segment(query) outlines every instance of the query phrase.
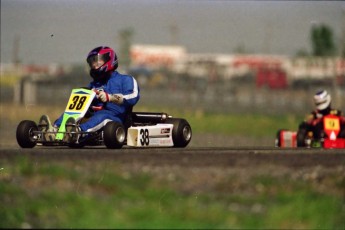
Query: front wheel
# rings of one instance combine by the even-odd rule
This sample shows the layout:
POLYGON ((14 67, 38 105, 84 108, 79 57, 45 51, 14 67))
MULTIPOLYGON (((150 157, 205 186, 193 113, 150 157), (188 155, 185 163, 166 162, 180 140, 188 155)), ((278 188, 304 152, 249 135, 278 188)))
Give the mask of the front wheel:
POLYGON ((169 124, 173 124, 172 138, 173 138, 174 147, 182 148, 187 146, 191 140, 192 136, 192 130, 190 124, 184 119, 174 118, 170 118, 165 122, 169 124))
POLYGON ((275 145, 275 147, 281 147, 281 133, 287 130, 285 129, 279 129, 276 134, 275 145))
POLYGON ((25 148, 32 148, 37 145, 34 137, 35 136, 34 131, 38 131, 38 128, 35 122, 33 121, 27 120, 23 120, 25 121, 21 121, 17 127, 16 134, 17 143, 18 143, 20 147, 25 148))
POLYGON ((114 149, 121 149, 124 144, 126 136, 126 132, 124 126, 120 123, 111 121, 106 124, 103 130, 103 133, 104 143, 107 148, 114 149))

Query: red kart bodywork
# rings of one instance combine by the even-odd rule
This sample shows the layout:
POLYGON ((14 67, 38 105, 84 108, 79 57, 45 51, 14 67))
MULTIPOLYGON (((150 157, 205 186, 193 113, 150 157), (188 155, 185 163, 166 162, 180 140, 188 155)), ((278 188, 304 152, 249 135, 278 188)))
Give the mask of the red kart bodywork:
MULTIPOLYGON (((331 149, 336 148, 338 149, 345 148, 345 138, 342 138, 338 137, 339 132, 340 134, 341 128, 340 123, 340 119, 338 116, 332 115, 328 115, 323 117, 323 124, 325 136, 322 142, 322 147, 326 149, 331 149)), ((290 147, 293 148, 297 147, 297 133, 296 131, 286 130, 279 130, 277 136, 276 143, 276 147, 286 148, 290 147)))
POLYGON ((324 131, 327 137, 327 138, 324 139, 323 147, 326 148, 345 148, 345 138, 337 138, 338 135, 341 130, 340 129, 340 120, 338 116, 332 115, 328 115, 323 118, 324 125, 324 131))
POLYGON ((296 131, 282 130, 279 133, 280 145, 279 147, 285 148, 288 147, 297 147, 297 138, 296 140, 297 133, 296 131))

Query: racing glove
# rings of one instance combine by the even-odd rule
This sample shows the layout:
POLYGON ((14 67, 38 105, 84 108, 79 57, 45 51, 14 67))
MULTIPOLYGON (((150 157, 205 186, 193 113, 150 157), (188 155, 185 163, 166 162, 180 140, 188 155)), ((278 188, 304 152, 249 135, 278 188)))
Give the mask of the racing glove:
POLYGON ((100 101, 105 102, 111 102, 116 104, 120 104, 119 105, 123 103, 123 95, 121 94, 109 94, 103 91, 100 91, 97 95, 97 97, 100 101))

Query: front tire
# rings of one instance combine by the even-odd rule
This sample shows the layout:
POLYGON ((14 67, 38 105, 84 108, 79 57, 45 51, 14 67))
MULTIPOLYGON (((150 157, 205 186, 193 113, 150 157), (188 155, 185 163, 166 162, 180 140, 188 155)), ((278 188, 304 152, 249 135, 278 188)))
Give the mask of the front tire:
POLYGON ((276 134, 275 145, 275 147, 281 147, 281 133, 284 131, 286 131, 286 129, 279 129, 276 134))
POLYGON ((171 118, 167 120, 166 123, 171 124, 173 124, 172 138, 173 138, 174 147, 181 148, 183 148, 187 146, 191 140, 192 136, 192 130, 190 124, 184 119, 175 118, 171 118))
POLYGON ((32 148, 36 146, 36 142, 34 138, 34 131, 38 131, 38 128, 35 122, 33 121, 27 120, 23 120, 25 121, 21 121, 17 127, 16 134, 17 143, 18 143, 20 147, 25 148, 32 148))
POLYGON ((103 134, 104 142, 105 146, 110 149, 121 149, 124 144, 126 136, 126 131, 124 127, 121 123, 111 121, 106 124, 103 130, 103 134))

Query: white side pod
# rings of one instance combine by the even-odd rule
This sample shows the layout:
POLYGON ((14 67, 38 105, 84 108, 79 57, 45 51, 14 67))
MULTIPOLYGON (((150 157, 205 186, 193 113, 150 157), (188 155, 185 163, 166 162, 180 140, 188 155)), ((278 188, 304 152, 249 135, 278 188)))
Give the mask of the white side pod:
POLYGON ((139 147, 169 147, 174 146, 172 135, 173 125, 171 124, 155 124, 157 125, 147 126, 139 126, 131 127, 128 129, 127 138, 127 144, 128 146, 139 147))

